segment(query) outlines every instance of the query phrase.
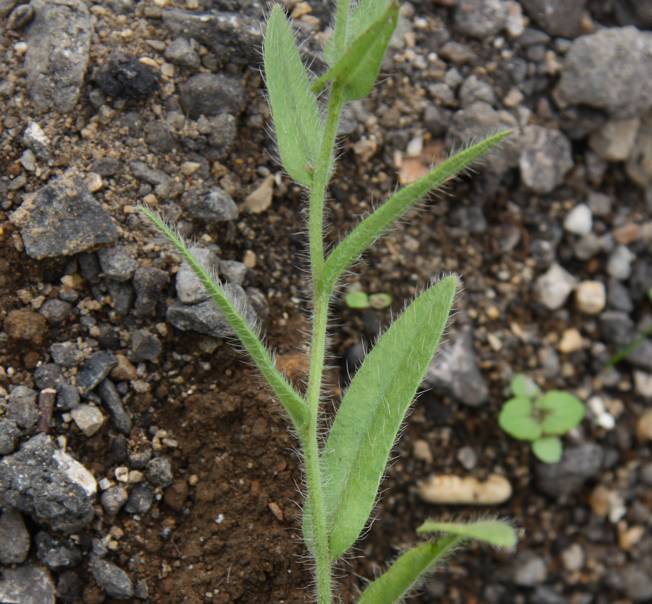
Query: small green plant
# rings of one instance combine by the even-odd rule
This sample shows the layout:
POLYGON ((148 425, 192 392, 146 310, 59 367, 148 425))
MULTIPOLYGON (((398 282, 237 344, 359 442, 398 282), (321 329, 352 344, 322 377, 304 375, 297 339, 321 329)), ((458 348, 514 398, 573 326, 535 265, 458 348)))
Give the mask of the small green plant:
POLYGON ((530 441, 535 455, 544 463, 556 463, 561 459, 563 447, 560 437, 578 425, 585 415, 585 405, 573 395, 565 391, 553 390, 543 393, 531 379, 522 374, 516 374, 511 382, 512 398, 505 402, 499 416, 499 425, 503 430, 516 439, 530 441))
MULTIPOLYGON (((379 237, 421 199, 472 164, 508 135, 502 131, 456 154, 413 183, 395 193, 356 226, 327 255, 324 244, 324 208, 328 184, 334 171, 336 134, 344 104, 368 95, 376 79, 388 44, 397 23, 399 7, 396 0, 359 0, 353 7, 350 0, 337 0, 334 32, 323 52, 329 68, 316 79, 305 68, 290 24, 280 6, 272 7, 264 36, 264 70, 280 158, 287 173, 307 191, 311 289, 311 330, 308 383, 305 392, 296 390, 276 367, 272 355, 222 285, 206 271, 177 233, 149 208, 140 209, 191 267, 284 408, 299 440, 306 482, 303 521, 303 539, 314 561, 316 597, 319 604, 331 604, 335 596, 332 575, 334 566, 356 542, 369 521, 392 447, 407 411, 431 361, 449 317, 459 279, 453 275, 441 279, 419 294, 382 336, 364 360, 343 397, 333 423, 326 429, 322 410, 324 369, 330 304, 340 278, 379 237)), ((365 604, 390 604, 400 601, 416 582, 461 540, 474 539, 509 548, 517 539, 510 525, 495 520, 467 524, 427 523, 418 530, 423 533, 446 533, 442 537, 405 552, 382 576, 370 583, 358 602, 365 604)))
POLYGON ((359 310, 364 310, 370 308, 377 310, 385 309, 391 306, 392 300, 392 296, 389 294, 380 292, 378 293, 369 294, 360 289, 356 288, 357 289, 351 289, 345 294, 344 299, 345 303, 350 309, 359 310))

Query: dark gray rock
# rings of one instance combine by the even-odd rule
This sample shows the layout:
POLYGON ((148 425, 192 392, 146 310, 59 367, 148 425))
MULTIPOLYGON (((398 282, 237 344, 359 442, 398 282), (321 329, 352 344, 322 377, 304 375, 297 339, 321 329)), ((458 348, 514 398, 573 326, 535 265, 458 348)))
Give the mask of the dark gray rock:
POLYGON ((93 27, 86 3, 81 0, 33 0, 31 4, 36 14, 28 30, 26 64, 28 89, 33 102, 37 109, 42 112, 53 110, 65 113, 73 110, 78 100, 88 64, 90 45, 93 27))
POLYGON ((21 431, 18 427, 15 421, 4 417, 0 419, 0 455, 6 455, 11 453, 15 450, 21 431))
POLYGON ((83 354, 76 342, 70 341, 65 341, 67 342, 53 343, 50 347, 50 353, 54 362, 58 365, 65 367, 74 367, 79 365, 83 360, 83 354))
POLYGON ((101 502, 103 507, 110 516, 116 516, 122 507, 124 506, 128 499, 128 494, 127 490, 120 486, 112 486, 101 494, 101 502))
POLYGON ((571 105, 585 105, 606 111, 616 117, 633 117, 652 107, 652 79, 648 76, 652 71, 652 34, 639 31, 631 26, 624 28, 606 28, 596 33, 578 38, 574 41, 565 59, 557 92, 562 101, 571 105))
MULTIPOLYGON (((206 301, 192 306, 176 302, 168 308, 166 316, 168 321, 175 327, 182 331, 192 331, 218 338, 224 337, 232 333, 222 314, 211 300, 206 301)), ((256 314, 251 306, 243 289, 236 285, 228 284, 223 287, 236 303, 244 312, 246 318, 253 324, 257 319, 256 314)))
POLYGON ((44 434, 39 434, 23 444, 16 453, 6 456, 0 460, 0 507, 12 507, 31 515, 37 522, 45 524, 58 531, 67 532, 76 532, 87 526, 93 519, 93 504, 97 487, 93 475, 81 464, 65 452, 56 448, 51 438, 44 434))
POLYGON ((242 112, 246 103, 246 97, 242 83, 238 79, 220 74, 200 73, 191 78, 179 87, 180 102, 186 114, 192 119, 196 119, 201 115, 212 116, 224 113, 231 113, 236 115, 242 112))
POLYGON ((640 257, 634 262, 631 273, 629 285, 629 291, 634 302, 639 303, 647 297, 649 292, 652 287, 652 262, 644 257, 640 257))
MULTIPOLYGON (((185 304, 193 304, 207 300, 210 296, 188 263, 184 261, 176 275, 176 289, 179 300, 185 304)), ((191 250, 194 256, 206 271, 218 278, 219 261, 214 251, 205 248, 193 247, 191 250)))
POLYGON ((115 55, 108 60, 107 64, 95 70, 93 80, 103 93, 110 97, 137 100, 147 99, 159 89, 159 73, 150 66, 142 62, 138 58, 115 55))
POLYGON ((248 269, 242 262, 231 260, 219 260, 219 273, 227 282, 239 285, 242 285, 246 276, 248 269))
POLYGON ((215 116, 200 116, 196 123, 197 127, 197 133, 192 135, 182 137, 181 141, 185 148, 194 152, 200 153, 206 157, 206 159, 211 161, 220 160, 227 156, 234 142, 237 135, 237 127, 236 118, 229 113, 222 113, 215 116))
POLYGON ((131 338, 131 344, 130 359, 136 363, 144 361, 156 361, 162 352, 162 345, 159 338, 156 335, 145 329, 141 329, 133 332, 131 338))
POLYGON ((603 467, 604 451, 599 445, 592 443, 587 443, 565 448, 561 461, 555 464, 536 463, 536 470, 537 485, 540 490, 551 497, 562 500, 567 498, 580 490, 586 481, 599 475, 603 467))
POLYGON ((470 406, 479 406, 487 401, 489 392, 487 384, 476 363, 471 334, 469 330, 465 330, 450 341, 441 346, 436 356, 430 365, 424 382, 425 386, 452 396, 460 402, 470 406))
POLYGON ((618 311, 606 311, 601 314, 600 319, 600 330, 602 338, 607 342, 616 347, 624 347, 634 338, 634 326, 633 322, 626 313, 618 311))
POLYGON ((114 564, 105 560, 95 558, 91 560, 89 567, 99 587, 104 590, 107 595, 118 600, 126 600, 133 597, 133 584, 127 573, 114 564))
POLYGON ((47 320, 50 324, 57 325, 66 322, 72 311, 72 305, 64 300, 56 299, 50 299, 45 302, 39 311, 47 320))
POLYGON ((573 167, 573 162, 570 142, 560 131, 538 126, 528 126, 525 130, 522 139, 523 145, 519 161, 521 177, 526 187, 534 192, 543 194, 551 192, 564 181, 564 177, 573 167))
POLYGON ((100 281, 101 268, 96 253, 83 253, 78 256, 77 259, 82 277, 92 285, 98 284, 100 281))
POLYGON ((97 254, 101 269, 105 277, 121 282, 125 282, 130 280, 138 266, 137 262, 128 252, 125 247, 119 246, 108 248, 99 250, 97 254))
POLYGON ((57 386, 56 402, 57 408, 67 411, 71 410, 79 406, 81 401, 81 396, 77 387, 67 383, 62 383, 57 386))
POLYGON ((133 305, 134 297, 134 291, 130 283, 109 280, 107 283, 107 288, 111 297, 113 308, 116 313, 121 316, 127 315, 133 305))
POLYGON ((208 223, 228 221, 235 220, 238 216, 238 209, 231 196, 222 189, 218 187, 214 187, 206 191, 191 191, 184 195, 183 203, 188 213, 193 219, 202 220, 208 223))
POLYGON ((175 35, 196 40, 212 50, 216 57, 223 63, 239 63, 247 65, 255 64, 259 59, 259 52, 262 42, 262 32, 259 20, 244 16, 239 12, 226 13, 222 12, 214 12, 204 13, 172 9, 163 11, 163 24, 175 35))
POLYGON ((145 162, 137 160, 129 162, 129 165, 134 177, 155 187, 168 186, 171 179, 168 174, 161 170, 150 167, 145 162))
POLYGON ((9 396, 7 409, 5 415, 6 419, 11 420, 19 427, 28 430, 32 429, 37 423, 39 416, 39 410, 36 402, 37 398, 37 392, 32 389, 25 386, 19 385, 12 390, 9 396))
POLYGON ((567 0, 522 0, 522 4, 527 14, 549 34, 553 36, 574 37, 581 33, 581 20, 586 0, 574 0, 570 2, 567 0))
POLYGON ((158 486, 166 487, 173 483, 174 477, 170 459, 166 457, 161 456, 159 457, 155 457, 148 462, 145 471, 147 479, 153 484, 158 486))
POLYGON ((131 514, 145 514, 150 510, 154 502, 154 493, 148 485, 144 484, 138 484, 130 491, 128 500, 125 506, 125 511, 131 514))
POLYGON ((144 267, 136 270, 133 280, 133 284, 136 295, 134 310, 135 314, 140 317, 155 315, 159 302, 164 298, 163 292, 169 282, 169 273, 153 267, 144 267))
POLYGON ((132 422, 130 417, 123 406, 122 400, 114 384, 109 379, 105 379, 99 384, 98 393, 106 410, 108 411, 117 430, 125 434, 129 434, 132 426, 132 422))
POLYGON ((159 153, 168 153, 175 147, 175 138, 170 128, 165 122, 159 121, 152 121, 145 125, 144 130, 144 137, 146 142, 151 149, 159 153))
POLYGON ((628 290, 622 283, 615 279, 610 279, 608 286, 607 301, 607 305, 610 309, 629 314, 633 311, 634 305, 628 290))
POLYGON ((12 569, 6 568, 1 569, 0 588, 0 602, 10 604, 55 604, 56 598, 56 592, 54 583, 47 569, 29 564, 12 569))
POLYGON ((504 27, 507 17, 507 8, 504 0, 459 0, 455 11, 454 18, 455 28, 462 33, 469 36, 479 38, 484 38, 496 34, 504 27))
POLYGON ((72 255, 112 243, 118 238, 118 232, 110 217, 93 197, 82 180, 68 175, 64 175, 52 181, 34 194, 26 196, 21 206, 11 215, 11 219, 20 229, 27 254, 36 259, 72 255))
POLYGON ((6 565, 23 563, 26 559, 28 555, 30 547, 30 536, 23 520, 22 516, 18 511, 11 509, 5 509, 0 518, 0 564, 6 565))
POLYGON ((164 55, 167 60, 174 64, 184 67, 195 69, 199 68, 201 64, 201 60, 192 43, 189 39, 182 37, 178 37, 171 42, 165 50, 164 55))
POLYGON ((77 376, 77 385, 86 392, 90 392, 95 388, 108 376, 110 372, 117 363, 117 359, 111 352, 100 351, 93 354, 80 370, 77 376))
POLYGON ((64 381, 61 368, 55 363, 46 363, 41 365, 35 370, 33 375, 35 384, 39 389, 52 388, 56 389, 57 385, 64 381))
POLYGON ((37 558, 51 569, 56 570, 77 566, 81 562, 82 556, 82 552, 76 545, 66 539, 55 538, 42 530, 35 536, 36 552, 37 558))

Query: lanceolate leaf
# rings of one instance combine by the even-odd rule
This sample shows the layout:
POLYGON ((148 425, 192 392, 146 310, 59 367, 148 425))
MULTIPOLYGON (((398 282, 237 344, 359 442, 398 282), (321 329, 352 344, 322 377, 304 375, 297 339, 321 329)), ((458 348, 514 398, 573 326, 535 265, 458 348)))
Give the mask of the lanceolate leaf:
POLYGON ((323 484, 332 558, 337 559, 355 542, 369 518, 390 453, 403 419, 433 357, 446 324, 456 291, 457 277, 446 277, 431 287, 416 298, 380 339, 360 367, 342 401, 323 451, 323 484))
POLYGON ((556 390, 550 390, 537 401, 537 405, 539 409, 543 410, 545 414, 542 423, 542 428, 545 435, 560 435, 567 432, 579 424, 583 418, 585 413, 585 408, 581 401, 568 392, 556 390))
POLYGON ((309 77, 297 48, 292 30, 280 6, 275 5, 272 10, 268 22, 264 40, 264 65, 265 75, 280 156, 283 164, 289 175, 297 182, 305 186, 310 186, 322 130, 320 114, 316 98, 310 89, 309 77))
POLYGON ((439 522, 428 520, 421 525, 417 530, 418 533, 442 533, 451 534, 463 538, 478 540, 496 547, 503 548, 514 548, 517 542, 517 537, 514 528, 505 522, 494 520, 486 520, 467 523, 439 522))
POLYGON ((323 288, 328 291, 333 287, 340 275, 352 265, 368 247, 411 208, 427 195, 467 168, 510 134, 510 131, 502 131, 454 155, 434 168, 427 174, 412 184, 400 190, 357 225, 337 246, 328 257, 323 273, 324 277, 323 288))
MULTIPOLYGON (((392 0, 384 3, 379 1, 373 6, 386 4, 386 8, 368 27, 358 35, 330 69, 313 83, 312 89, 316 92, 321 91, 328 82, 334 82, 340 86, 346 100, 354 100, 366 97, 371 90, 378 76, 384 55, 398 20, 398 4, 396 0, 392 0)), ((366 14, 364 21, 358 20, 359 25, 366 25, 369 16, 375 16, 377 8, 366 14)), ((359 7, 352 17, 351 30, 357 29, 355 17, 363 7, 359 7)))
POLYGON ((409 550, 400 556, 387 571, 367 587, 358 601, 358 604, 396 604, 409 594, 411 590, 418 586, 419 579, 431 569, 452 549, 462 540, 454 535, 445 537, 433 543, 424 543, 409 550))

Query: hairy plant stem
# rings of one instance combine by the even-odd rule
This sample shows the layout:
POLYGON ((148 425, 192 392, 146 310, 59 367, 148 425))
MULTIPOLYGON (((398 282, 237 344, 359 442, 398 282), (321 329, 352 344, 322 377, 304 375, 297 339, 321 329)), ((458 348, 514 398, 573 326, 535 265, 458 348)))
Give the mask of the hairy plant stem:
POLYGON ((306 398, 308 410, 308 426, 304 445, 306 477, 312 516, 313 551, 316 565, 317 597, 318 604, 332 604, 332 567, 321 478, 319 432, 320 399, 326 350, 326 337, 328 318, 328 308, 331 291, 324 291, 321 286, 324 261, 324 245, 323 241, 324 207, 327 186, 331 175, 334 158, 335 141, 344 99, 341 91, 336 84, 332 89, 329 97, 326 123, 309 198, 309 240, 312 282, 313 310, 309 376, 306 398))

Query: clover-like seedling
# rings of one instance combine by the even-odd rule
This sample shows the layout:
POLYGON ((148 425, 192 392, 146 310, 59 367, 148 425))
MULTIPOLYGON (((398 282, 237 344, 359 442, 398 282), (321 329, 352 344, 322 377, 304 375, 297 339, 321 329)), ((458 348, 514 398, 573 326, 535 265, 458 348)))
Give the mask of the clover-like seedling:
POLYGON ((345 294, 344 299, 346 306, 355 310, 363 310, 371 308, 377 310, 381 310, 386 309, 391 306, 392 300, 392 295, 385 293, 377 293, 369 294, 359 289, 354 289, 345 294))
POLYGON ((505 402, 499 416, 499 424, 502 429, 514 438, 531 442, 533 453, 544 463, 557 463, 562 458, 563 446, 560 437, 578 425, 585 415, 585 406, 578 398, 568 392, 560 390, 551 390, 544 394, 532 380, 523 374, 516 374, 511 382, 512 398, 505 402))
MULTIPOLYGON (((319 604, 330 604, 336 596, 332 575, 334 566, 356 542, 370 519, 392 447, 407 411, 435 353, 453 303, 459 279, 454 276, 443 277, 419 294, 379 339, 354 376, 331 425, 324 426, 323 383, 330 305, 340 278, 370 246, 418 202, 476 161, 508 135, 502 131, 457 153, 405 188, 398 190, 359 223, 327 253, 324 244, 324 208, 328 185, 334 171, 336 138, 342 109, 346 103, 367 96, 377 78, 386 49, 397 24, 399 8, 397 0, 359 0, 353 7, 350 0, 336 0, 334 31, 323 52, 328 69, 314 78, 302 60, 290 23, 279 5, 272 7, 264 36, 264 71, 280 159, 288 175, 308 192, 308 237, 310 261, 311 327, 308 382, 304 392, 293 387, 275 365, 274 358, 227 289, 203 267, 177 233, 149 208, 140 208, 196 274, 246 352, 250 356, 287 413, 299 441, 306 485, 303 513, 303 539, 314 561, 316 597, 319 604)), ((380 577, 370 583, 359 601, 366 604, 397 603, 438 560, 461 540, 471 538, 501 546, 513 546, 516 537, 510 525, 496 521, 465 525, 440 523, 421 528, 447 534, 407 551, 380 577)))

